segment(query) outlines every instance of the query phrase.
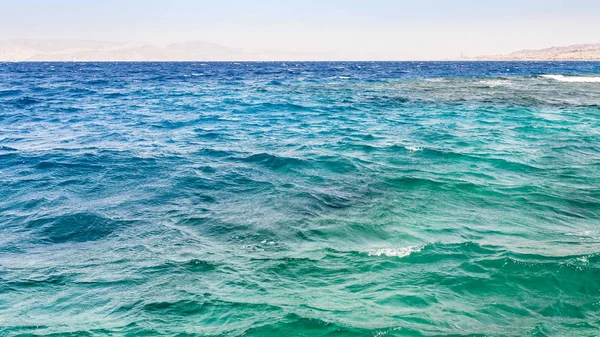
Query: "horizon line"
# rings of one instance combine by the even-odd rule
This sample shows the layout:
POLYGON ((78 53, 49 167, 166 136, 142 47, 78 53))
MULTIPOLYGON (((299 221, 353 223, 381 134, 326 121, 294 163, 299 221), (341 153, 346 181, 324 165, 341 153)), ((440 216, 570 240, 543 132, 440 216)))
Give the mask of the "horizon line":
POLYGON ((300 63, 354 63, 358 62, 367 63, 392 63, 396 62, 411 63, 421 63, 425 62, 430 63, 456 62, 471 63, 491 62, 498 63, 512 63, 517 62, 526 63, 554 63, 563 62, 586 63, 600 63, 600 59, 581 60, 581 59, 550 60, 546 59, 515 59, 511 60, 507 59, 459 59, 429 60, 425 59, 421 60, 294 60, 289 60, 80 60, 0 60, 0 63, 283 63, 287 62, 300 63))

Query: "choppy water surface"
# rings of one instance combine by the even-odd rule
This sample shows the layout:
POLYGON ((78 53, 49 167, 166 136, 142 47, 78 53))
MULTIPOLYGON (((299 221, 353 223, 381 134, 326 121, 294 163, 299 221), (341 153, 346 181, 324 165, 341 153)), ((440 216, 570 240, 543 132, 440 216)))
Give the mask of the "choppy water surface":
POLYGON ((32 335, 367 336, 501 335, 559 336, 599 334, 600 321, 600 63, 67 63, 9 63, 0 65, 0 330, 2 336, 32 335))

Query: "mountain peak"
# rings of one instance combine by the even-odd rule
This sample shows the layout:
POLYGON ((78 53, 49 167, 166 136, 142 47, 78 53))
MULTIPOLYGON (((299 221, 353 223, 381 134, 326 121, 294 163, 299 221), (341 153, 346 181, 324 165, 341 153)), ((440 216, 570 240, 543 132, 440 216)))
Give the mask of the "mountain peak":
POLYGON ((541 49, 530 49, 522 50, 507 54, 501 55, 496 55, 482 56, 471 58, 475 60, 493 60, 516 61, 533 61, 537 60, 560 61, 589 61, 600 60, 600 43, 594 44, 577 44, 566 46, 557 46, 541 49))

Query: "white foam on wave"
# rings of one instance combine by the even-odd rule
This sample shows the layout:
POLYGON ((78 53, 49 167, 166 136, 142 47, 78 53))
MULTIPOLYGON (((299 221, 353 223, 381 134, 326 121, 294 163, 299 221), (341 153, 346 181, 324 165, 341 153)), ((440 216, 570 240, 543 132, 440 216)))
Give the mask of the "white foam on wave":
POLYGON ((414 247, 404 247, 395 249, 393 248, 384 248, 376 249, 368 251, 368 256, 379 256, 384 255, 390 257, 400 257, 400 258, 408 256, 413 253, 420 252, 423 247, 418 247, 412 246, 414 247))
POLYGON ((573 233, 568 233, 565 235, 572 236, 576 236, 584 238, 593 239, 600 239, 600 231, 588 230, 584 230, 586 231, 582 231, 573 233))
POLYGON ((541 77, 561 82, 582 83, 600 83, 600 76, 576 76, 554 75, 541 75, 541 77))
POLYGON ((497 79, 495 80, 482 80, 478 83, 491 87, 489 88, 502 87, 506 87, 511 86, 512 82, 509 80, 501 80, 497 79))
POLYGON ((412 152, 421 151, 424 149, 422 147, 412 146, 408 146, 406 147, 405 148, 405 149, 412 152))

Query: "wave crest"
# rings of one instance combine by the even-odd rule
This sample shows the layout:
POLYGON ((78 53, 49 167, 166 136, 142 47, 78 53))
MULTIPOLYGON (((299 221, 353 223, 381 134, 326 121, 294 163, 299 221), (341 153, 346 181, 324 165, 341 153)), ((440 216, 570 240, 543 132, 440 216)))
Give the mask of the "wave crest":
POLYGON ((384 255, 390 257, 398 257, 400 258, 408 256, 413 253, 420 252, 423 247, 422 246, 418 247, 413 246, 411 247, 404 247, 393 249, 395 248, 384 248, 376 249, 368 251, 368 256, 379 256, 384 255))
POLYGON ((576 76, 554 75, 541 75, 542 78, 552 79, 553 80, 561 82, 580 83, 600 83, 600 76, 576 76))

